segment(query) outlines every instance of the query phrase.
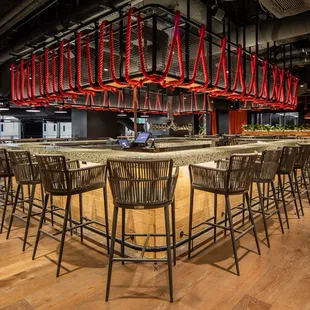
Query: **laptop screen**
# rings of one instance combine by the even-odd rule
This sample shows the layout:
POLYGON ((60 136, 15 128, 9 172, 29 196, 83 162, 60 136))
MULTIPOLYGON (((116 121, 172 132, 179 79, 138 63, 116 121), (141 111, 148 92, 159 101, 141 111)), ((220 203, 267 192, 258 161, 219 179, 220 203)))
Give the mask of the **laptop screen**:
POLYGON ((135 143, 139 143, 143 144, 146 143, 149 138, 151 134, 152 133, 146 132, 142 133, 139 133, 135 140, 135 143))
POLYGON ((118 142, 119 145, 123 147, 127 147, 129 144, 128 145, 128 140, 126 139, 119 139, 118 142))

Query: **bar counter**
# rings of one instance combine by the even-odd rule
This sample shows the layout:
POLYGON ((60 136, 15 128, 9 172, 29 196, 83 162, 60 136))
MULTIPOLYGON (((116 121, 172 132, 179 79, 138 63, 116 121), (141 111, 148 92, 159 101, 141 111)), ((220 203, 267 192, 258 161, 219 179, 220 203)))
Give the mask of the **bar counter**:
MULTIPOLYGON (((177 243, 180 245, 185 242, 188 231, 188 218, 189 206, 190 184, 188 165, 191 164, 214 165, 214 160, 226 158, 230 155, 236 153, 242 153, 261 152, 266 149, 272 149, 286 145, 294 145, 302 140, 288 139, 257 143, 219 147, 211 147, 195 149, 157 153, 132 152, 123 150, 99 149, 85 147, 81 148, 73 145, 74 142, 58 143, 23 143, 5 144, 4 147, 11 149, 23 149, 28 150, 33 154, 62 154, 71 160, 79 160, 85 165, 89 165, 101 163, 106 163, 107 158, 146 159, 152 159, 169 158, 173 159, 175 166, 179 166, 180 171, 175 194, 177 243)), ((163 210, 131 210, 126 213, 126 232, 145 233, 165 233, 163 210)), ((104 224, 104 214, 102 190, 97 190, 83 195, 84 208, 84 216, 104 224)), ((213 216, 213 195, 203 192, 195 192, 193 226, 213 216)), ((72 204, 72 218, 79 221, 78 197, 73 197, 72 204)), ((165 237, 160 237, 155 240, 151 238, 149 244, 150 247, 158 247, 164 249, 165 243, 165 237)), ((143 245, 144 241, 144 237, 135 237, 134 240, 127 240, 127 244, 133 248, 139 248, 135 245, 143 245)), ((218 212, 217 216, 219 220, 224 217, 224 199, 218 197, 218 212)), ((104 244, 106 238, 90 231, 85 231, 85 235, 104 244)), ((108 187, 109 222, 111 226, 113 207, 113 201, 109 186, 108 187)), ((202 230, 206 227, 199 227, 195 232, 199 241, 205 240, 208 236, 205 235, 200 237, 202 230)), ((65 204, 65 199, 61 197, 54 197, 54 204, 63 207, 65 204)), ((236 196, 231 199, 232 206, 241 203, 242 197, 236 196)), ((121 226, 119 222, 117 235, 121 236, 121 226)), ((95 229, 101 229, 101 226, 94 224, 95 229)), ((152 252, 153 248, 147 248, 146 252, 152 252)), ((188 142, 193 143, 193 141, 181 141, 184 145, 188 142)), ((61 216, 56 220, 62 224, 61 216)), ((178 247, 178 251, 183 251, 184 247, 178 247)), ((38 188, 37 196, 40 196, 40 188, 38 188)), ((92 142, 88 140, 87 143, 91 145, 92 142)), ((93 143, 99 144, 98 140, 93 143)), ((156 254, 147 254, 152 256, 156 254)), ((198 139, 195 143, 199 143, 198 139)))

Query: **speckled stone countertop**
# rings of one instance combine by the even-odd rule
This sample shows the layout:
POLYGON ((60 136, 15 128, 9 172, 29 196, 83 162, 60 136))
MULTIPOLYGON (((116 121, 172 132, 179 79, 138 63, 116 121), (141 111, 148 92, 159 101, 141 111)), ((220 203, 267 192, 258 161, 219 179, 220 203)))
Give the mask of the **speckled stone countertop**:
POLYGON ((134 152, 123 150, 100 149, 84 148, 70 148, 70 144, 60 147, 55 142, 53 146, 48 143, 24 143, 4 144, 3 146, 10 149, 23 149, 28 150, 33 154, 63 154, 71 160, 77 160, 95 163, 105 163, 108 158, 145 159, 163 159, 169 158, 173 159, 176 166, 186 166, 190 164, 198 164, 225 158, 234 153, 242 153, 261 152, 266 149, 272 149, 286 145, 290 146, 302 141, 298 140, 275 140, 268 142, 264 142, 252 143, 244 145, 238 145, 218 147, 213 147, 171 152, 155 153, 134 152))

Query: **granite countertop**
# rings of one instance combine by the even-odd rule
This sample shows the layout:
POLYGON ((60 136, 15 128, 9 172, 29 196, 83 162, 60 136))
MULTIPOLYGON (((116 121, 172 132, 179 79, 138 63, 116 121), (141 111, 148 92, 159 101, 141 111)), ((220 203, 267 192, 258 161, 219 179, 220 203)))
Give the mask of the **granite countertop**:
POLYGON ((105 163, 108 158, 144 159, 164 159, 169 158, 173 159, 176 166, 186 166, 190 164, 198 164, 225 158, 234 153, 242 153, 261 152, 266 149, 272 149, 286 145, 294 145, 301 140, 293 140, 280 140, 242 145, 238 145, 218 147, 214 147, 177 151, 157 153, 128 152, 121 150, 102 149, 80 148, 60 147, 56 145, 49 146, 48 144, 36 143, 24 143, 5 144, 4 147, 11 149, 23 149, 28 150, 33 154, 62 154, 71 159, 95 163, 105 163))

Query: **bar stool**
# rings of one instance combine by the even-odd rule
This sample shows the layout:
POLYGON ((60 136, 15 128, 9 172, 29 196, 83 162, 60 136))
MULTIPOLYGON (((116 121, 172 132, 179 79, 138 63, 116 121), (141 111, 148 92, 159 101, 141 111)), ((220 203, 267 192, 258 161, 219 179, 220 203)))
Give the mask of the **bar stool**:
POLYGON ((44 205, 37 233, 32 259, 35 259, 35 257, 41 233, 50 237, 55 240, 60 242, 60 246, 56 276, 59 277, 66 233, 67 232, 80 228, 81 240, 83 242, 83 227, 93 224, 97 224, 105 227, 106 231, 105 230, 108 253, 109 251, 109 236, 108 215, 108 211, 106 187, 106 165, 98 165, 82 168, 80 168, 78 161, 68 162, 64 156, 60 155, 36 155, 37 160, 39 165, 45 192, 44 205), (42 229, 46 210, 48 202, 50 196, 66 196, 66 202, 63 226, 62 231, 52 234, 42 229), (103 188, 105 219, 105 224, 89 219, 83 215, 83 209, 82 194, 91 191, 103 188), (72 224, 68 230, 67 228, 67 224, 71 208, 71 199, 73 195, 79 195, 80 224, 72 227, 72 224), (56 237, 61 233, 61 238, 56 237))
POLYGON ((214 241, 216 241, 216 228, 222 228, 224 231, 229 230, 231 234, 232 245, 236 267, 237 275, 240 275, 238 259, 236 245, 236 241, 252 230, 253 231, 258 253, 260 256, 260 248, 250 203, 248 192, 254 173, 254 165, 257 158, 257 154, 237 154, 230 156, 229 160, 222 161, 218 161, 217 168, 206 167, 197 165, 189 165, 191 187, 190 194, 189 227, 188 256, 190 258, 192 250, 191 246, 192 238, 192 230, 203 224, 214 226, 214 241), (204 192, 214 193, 214 216, 199 224, 193 227, 194 190, 206 191, 204 192), (233 216, 231 211, 230 198, 233 195, 244 195, 247 203, 246 211, 248 211, 251 225, 243 231, 233 228, 233 216), (225 226, 221 225, 221 222, 217 222, 217 195, 225 195, 225 226), (229 227, 226 224, 226 218, 228 219, 229 227), (235 233, 240 234, 235 237, 235 233), (213 223, 209 222, 213 219, 213 223))
MULTIPOLYGON (((171 253, 171 236, 170 229, 169 212, 168 207, 172 205, 172 212, 174 215, 174 195, 178 174, 178 167, 173 174, 173 160, 157 160, 153 161, 147 160, 134 161, 128 160, 108 160, 107 164, 109 175, 109 181, 113 197, 114 209, 112 229, 111 248, 109 262, 106 295, 106 302, 109 298, 113 262, 118 261, 127 262, 125 261, 136 262, 167 262, 168 266, 170 301, 173 302, 172 264, 171 253), (165 224, 166 234, 147 234, 136 233, 125 234, 125 210, 150 210, 164 208, 165 224), (146 249, 148 240, 151 237, 161 236, 165 236, 167 245, 167 258, 157 258, 151 259, 143 257, 146 249), (140 258, 124 258, 124 240, 125 236, 147 236, 140 258), (114 256, 116 233, 118 213, 120 208, 122 211, 122 241, 121 258, 115 258, 114 256)), ((173 248, 175 252, 175 218, 172 218, 173 231, 172 235, 174 242, 173 248)))
POLYGON ((268 229, 267 220, 276 213, 279 220, 282 233, 284 233, 277 197, 275 189, 274 181, 276 174, 278 170, 280 159, 282 155, 282 150, 279 149, 275 150, 267 150, 263 151, 259 161, 255 165, 255 171, 254 176, 252 182, 256 184, 258 192, 258 197, 260 206, 259 210, 254 210, 252 207, 252 212, 258 213, 262 215, 265 233, 268 247, 270 247, 270 243, 268 229), (268 191, 267 198, 263 195, 261 186, 265 187, 266 183, 268 186, 268 191), (275 210, 271 211, 269 207, 269 199, 273 200, 275 204, 275 210), (269 185, 271 186, 272 192, 272 197, 269 197, 269 185), (267 212, 265 209, 265 200, 267 200, 267 212))
POLYGON ((307 194, 307 198, 309 203, 310 203, 310 199, 309 195, 308 188, 305 176, 305 172, 306 166, 307 165, 310 154, 310 144, 298 144, 299 148, 297 153, 293 171, 294 179, 294 183, 298 196, 299 201, 301 208, 302 215, 304 215, 304 213, 302 201, 301 196, 305 193, 307 194), (300 170, 300 177, 298 180, 298 173, 300 170), (302 191, 302 186, 306 187, 304 191, 302 191))
POLYGON ((1 207, 3 210, 1 224, 0 229, 0 233, 2 233, 5 221, 6 214, 8 203, 9 205, 9 197, 12 190, 12 179, 14 175, 11 166, 7 152, 7 150, 3 148, 0 148, 0 177, 4 179, 4 186, 5 196, 4 200, 3 207, 1 207))
POLYGON ((282 154, 280 162, 277 173, 278 179, 278 201, 282 201, 286 220, 287 224, 287 228, 289 229, 289 221, 287 209, 287 204, 293 201, 295 206, 297 217, 300 218, 295 193, 293 186, 292 178, 291 176, 293 172, 296 158, 298 150, 298 146, 284 146, 282 149, 282 154), (285 176, 288 176, 289 184, 289 188, 288 192, 291 193, 293 198, 289 201, 286 201, 285 194, 287 191, 285 187, 285 176), (280 192, 281 194, 281 200, 280 197, 280 192))
MULTIPOLYGON (((31 218, 42 213, 32 213, 33 204, 35 199, 35 191, 37 185, 41 184, 41 179, 38 164, 33 162, 29 151, 18 150, 16 151, 8 151, 9 158, 13 169, 17 185, 17 189, 11 216, 7 233, 7 239, 9 239, 10 234, 14 218, 17 218, 22 221, 26 224, 24 235, 23 244, 22 250, 25 251, 30 223, 31 218), (24 185, 31 186, 31 191, 29 199, 23 202, 28 202, 28 212, 26 216, 22 216, 17 214, 16 209, 20 194, 21 190, 24 185)), ((42 205, 43 203, 43 190, 41 185, 42 205)))

